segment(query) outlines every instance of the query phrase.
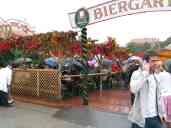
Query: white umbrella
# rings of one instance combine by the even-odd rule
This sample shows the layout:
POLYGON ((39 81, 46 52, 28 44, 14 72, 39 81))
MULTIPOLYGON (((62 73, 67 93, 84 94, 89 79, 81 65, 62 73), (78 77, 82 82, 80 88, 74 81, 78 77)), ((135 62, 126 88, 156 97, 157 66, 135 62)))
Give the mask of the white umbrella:
POLYGON ((32 62, 32 59, 30 58, 25 58, 21 57, 23 58, 19 58, 14 61, 15 64, 22 63, 27 63, 32 62))
POLYGON ((132 56, 128 58, 128 62, 132 62, 133 60, 142 61, 142 58, 138 56, 132 56))

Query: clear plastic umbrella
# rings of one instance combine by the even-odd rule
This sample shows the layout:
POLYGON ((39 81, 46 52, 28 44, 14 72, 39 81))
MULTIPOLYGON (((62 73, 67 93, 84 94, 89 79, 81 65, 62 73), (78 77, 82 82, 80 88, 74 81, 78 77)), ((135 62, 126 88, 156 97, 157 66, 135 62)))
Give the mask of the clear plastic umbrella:
POLYGON ((32 59, 30 58, 22 58, 24 57, 16 59, 13 63, 16 64, 24 63, 28 63, 32 62, 32 59))

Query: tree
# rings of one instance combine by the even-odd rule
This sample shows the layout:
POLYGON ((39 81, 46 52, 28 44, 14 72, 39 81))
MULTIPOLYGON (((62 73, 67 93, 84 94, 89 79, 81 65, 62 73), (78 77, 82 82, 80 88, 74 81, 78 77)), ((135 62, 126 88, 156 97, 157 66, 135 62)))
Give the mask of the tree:
POLYGON ((134 52, 143 51, 143 49, 138 43, 134 42, 129 42, 126 47, 127 47, 127 48, 130 52, 134 52))
POLYGON ((151 44, 147 42, 145 42, 143 47, 142 45, 143 51, 149 50, 147 49, 151 49, 151 44))
POLYGON ((169 37, 164 41, 159 42, 161 47, 163 48, 169 45, 170 43, 171 45, 171 37, 169 37))

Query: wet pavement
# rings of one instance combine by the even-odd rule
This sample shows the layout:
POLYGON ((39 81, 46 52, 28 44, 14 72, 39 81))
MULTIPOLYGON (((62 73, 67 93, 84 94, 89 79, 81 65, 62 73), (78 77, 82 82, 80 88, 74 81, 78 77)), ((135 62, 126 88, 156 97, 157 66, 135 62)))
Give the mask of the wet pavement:
MULTIPOLYGON (((89 106, 90 106, 95 109, 100 111, 111 112, 118 112, 127 113, 129 112, 130 102, 130 94, 128 90, 105 90, 101 92, 100 91, 96 91, 90 94, 89 97, 89 106)), ((78 107, 82 107, 82 105, 80 97, 74 97, 64 101, 65 100, 50 100, 37 98, 29 97, 14 97, 16 100, 29 103, 37 104, 46 106, 56 108, 65 108, 78 107)))
POLYGON ((96 110, 91 107, 75 107, 59 109, 55 108, 41 106, 39 105, 35 105, 26 103, 16 102, 16 104, 14 107, 4 108, 0 107, 0 126, 3 128, 116 128, 129 128, 130 126, 129 122, 127 119, 127 114, 123 113, 117 113, 100 111, 96 110))
POLYGON ((123 113, 113 113, 98 111, 90 107, 84 107, 80 108, 74 108, 64 109, 60 111, 59 111, 53 116, 59 119, 63 120, 76 124, 86 127, 90 126, 94 128, 115 128, 113 127, 122 128, 128 128, 130 127, 130 123, 127 119, 127 114, 123 113))

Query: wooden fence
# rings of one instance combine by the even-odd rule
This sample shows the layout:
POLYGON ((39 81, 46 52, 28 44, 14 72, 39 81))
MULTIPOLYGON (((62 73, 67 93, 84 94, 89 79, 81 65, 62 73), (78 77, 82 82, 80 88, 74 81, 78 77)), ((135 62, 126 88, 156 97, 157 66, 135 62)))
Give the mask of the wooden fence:
POLYGON ((12 94, 18 96, 29 96, 45 98, 61 98, 61 73, 56 70, 50 69, 15 69, 13 70, 12 89, 12 94))

